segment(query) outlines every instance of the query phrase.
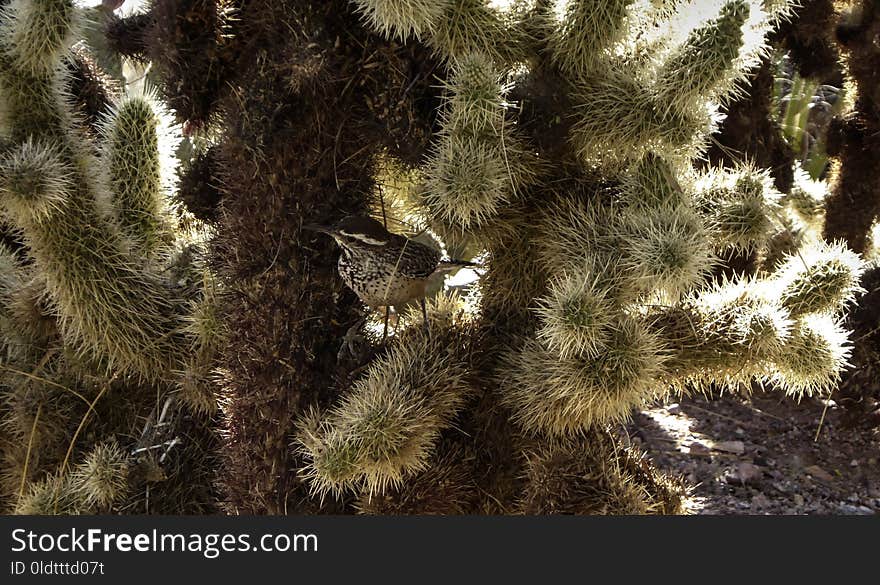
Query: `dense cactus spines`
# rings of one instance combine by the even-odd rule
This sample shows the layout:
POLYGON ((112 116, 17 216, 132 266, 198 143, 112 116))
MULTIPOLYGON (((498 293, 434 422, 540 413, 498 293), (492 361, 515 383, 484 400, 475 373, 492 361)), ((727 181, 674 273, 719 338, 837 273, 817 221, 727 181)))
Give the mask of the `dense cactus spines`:
POLYGON ((705 389, 713 383, 735 388, 749 385, 753 379, 770 381, 795 397, 830 391, 838 380, 850 353, 846 332, 838 323, 840 312, 857 291, 862 269, 860 259, 840 247, 817 244, 786 258, 775 274, 766 278, 720 283, 707 292, 695 294, 678 309, 667 309, 651 312, 654 328, 672 351, 669 370, 670 380, 675 386, 705 389))
POLYGON ((703 282, 715 259, 708 234, 695 210, 685 205, 675 207, 671 206, 625 214, 621 223, 621 243, 628 252, 621 260, 621 270, 636 280, 635 287, 645 290, 655 290, 668 297, 674 299, 703 282))
POLYGON ((72 3, 53 0, 15 0, 3 9, 1 33, 4 39, 4 52, 11 57, 17 67, 26 72, 36 74, 45 74, 51 72, 62 56, 75 40, 80 14, 72 3))
POLYGON ((628 159, 637 159, 651 151, 683 156, 694 150, 693 138, 699 133, 710 129, 710 119, 699 112, 685 111, 669 108, 658 100, 655 94, 635 80, 629 73, 622 71, 613 71, 601 76, 593 77, 579 85, 576 99, 578 111, 572 134, 572 138, 581 157, 590 163, 621 164, 628 159))
MULTIPOLYGON (((103 189, 93 171, 98 165, 92 154, 66 127, 73 120, 60 89, 60 51, 46 56, 56 63, 44 63, 44 70, 32 75, 11 63, 4 76, 3 98, 11 106, 9 123, 15 136, 21 136, 23 140, 19 156, 6 161, 14 167, 7 176, 15 183, 3 198, 6 211, 22 230, 31 253, 38 263, 53 301, 58 308, 61 328, 70 347, 87 357, 104 363, 106 367, 155 379, 169 364, 176 325, 168 310, 169 298, 158 278, 143 271, 102 206, 103 189), (41 101, 30 101, 34 94, 41 95, 41 101), (52 210, 51 221, 43 215, 52 210)), ((4 48, 10 49, 3 37, 4 48)), ((58 26, 53 22, 43 26, 58 26)), ((8 34, 14 38, 14 29, 8 34)))
POLYGON ((171 184, 164 167, 174 146, 152 104, 144 97, 119 95, 84 47, 70 48, 81 36, 81 9, 66 0, 28 0, 9 4, 0 15, 0 102, 4 113, 0 124, 5 141, 0 158, 0 212, 19 237, 21 250, 4 249, 0 321, 4 337, 0 371, 0 452, 3 460, 0 499, 3 510, 25 513, 102 513, 122 511, 181 511, 189 508, 212 509, 205 492, 184 487, 171 464, 190 468, 198 450, 178 435, 153 444, 157 433, 143 427, 143 420, 160 418, 163 433, 188 433, 209 445, 210 432, 203 432, 206 425, 166 398, 178 379, 189 344, 198 346, 200 374, 210 372, 215 344, 192 341, 200 334, 185 327, 190 309, 201 296, 203 266, 198 248, 200 225, 187 218, 184 230, 165 202, 171 184), (144 454, 159 451, 154 474, 143 474, 144 454), (23 47, 37 38, 47 42, 21 59, 23 47), (175 499, 171 493, 192 495, 186 499, 175 499))
POLYGON ((441 431, 450 425, 474 390, 468 369, 470 340, 461 305, 453 300, 442 301, 430 308, 430 335, 417 325, 400 336, 402 345, 398 350, 375 359, 369 369, 331 411, 319 417, 313 413, 300 434, 314 479, 313 486, 319 492, 333 491, 340 492, 347 488, 362 486, 369 493, 384 492, 390 487, 398 485, 407 477, 427 468, 441 431))
POLYGON ((8 213, 22 223, 39 224, 51 219, 53 214, 66 203, 71 179, 71 168, 66 164, 57 148, 29 141, 22 144, 19 149, 7 152, 0 164, 0 188, 4 195, 4 202, 8 213))
POLYGON ((592 281, 584 278, 580 272, 571 276, 557 277, 550 284, 548 294, 537 301, 538 305, 537 309, 543 324, 536 334, 547 346, 555 351, 564 359, 577 356, 595 357, 603 350, 612 324, 615 301, 610 290, 603 287, 597 276, 592 281))
POLYGON ((505 100, 506 89, 493 62, 483 52, 464 55, 453 69, 453 74, 447 88, 451 95, 448 99, 448 107, 443 117, 441 138, 431 157, 423 202, 433 217, 445 223, 469 229, 483 225, 515 198, 517 187, 526 184, 534 177, 535 169, 529 166, 529 158, 509 126, 505 124, 505 113, 508 106, 505 100))
POLYGON ((215 223, 219 218, 219 205, 222 195, 219 186, 221 178, 222 161, 219 160, 219 150, 217 146, 212 146, 204 151, 196 153, 191 160, 182 162, 178 170, 178 187, 175 194, 176 199, 193 215, 200 220, 209 223, 215 223))
POLYGON ((635 0, 601 0, 594 2, 583 2, 575 0, 557 0, 544 9, 545 26, 546 30, 541 31, 546 37, 551 59, 565 73, 575 78, 585 78, 591 69, 595 69, 601 62, 601 51, 609 47, 625 34, 624 21, 627 15, 627 9, 635 0))
POLYGON ((420 38, 430 31, 435 30, 444 13, 452 4, 452 0, 353 0, 353 2, 369 26, 388 37, 404 40, 412 36, 420 38))
POLYGON ((81 117, 87 129, 93 132, 97 132, 102 119, 110 110, 114 99, 118 96, 120 91, 119 84, 104 73, 93 57, 82 46, 76 51, 76 46, 74 51, 67 59, 67 68, 69 73, 67 90, 68 98, 72 100, 74 113, 81 117))
POLYGON ((723 6, 718 17, 693 31, 683 45, 669 56, 658 73, 657 83, 661 100, 682 107, 686 107, 699 98, 714 90, 722 80, 730 76, 732 63, 738 56, 743 43, 743 33, 742 28, 749 16, 750 6, 745 0, 733 0, 723 6))
POLYGON ((344 369, 360 367, 344 350, 340 361, 340 341, 358 321, 362 310, 337 277, 334 241, 301 230, 303 223, 332 223, 339 215, 365 214, 374 200, 376 163, 387 152, 409 155, 426 150, 433 104, 439 99, 430 70, 430 51, 389 41, 365 30, 351 2, 336 0, 323 3, 247 3, 238 14, 235 26, 239 50, 233 54, 235 76, 220 103, 218 158, 223 162, 218 182, 223 196, 211 260, 225 285, 220 318, 235 333, 221 349, 217 368, 226 437, 223 447, 225 505, 229 511, 258 513, 319 509, 321 499, 308 497, 311 489, 297 470, 305 465, 301 452, 291 445, 297 418, 313 405, 325 406, 349 376, 344 369), (413 123, 401 124, 401 112, 414 115, 413 123))
POLYGON ((171 228, 166 190, 168 183, 168 162, 160 159, 161 154, 172 151, 174 137, 171 129, 156 110, 149 95, 126 97, 116 105, 104 124, 102 135, 104 146, 103 158, 107 163, 108 186, 116 206, 120 211, 119 221, 123 231, 145 257, 151 257, 170 242, 171 228), (167 144, 160 145, 160 140, 167 140, 167 144))
POLYGON ((825 312, 832 313, 839 312, 849 303, 853 302, 860 289, 858 284, 863 271, 862 263, 858 256, 848 250, 842 244, 810 246, 796 256, 790 256, 784 264, 779 268, 777 284, 781 303, 794 316, 825 312))
POLYGON ((519 512, 526 514, 678 514, 685 512, 681 496, 683 489, 675 480, 659 476, 636 449, 627 449, 620 458, 614 451, 619 448, 608 436, 596 432, 588 434, 588 441, 565 440, 548 444, 526 454, 527 487, 519 503, 519 512))
POLYGON ((829 394, 840 378, 840 373, 848 364, 850 349, 848 342, 848 333, 829 315, 809 315, 800 320, 794 328, 775 359, 774 381, 789 394, 799 397, 821 392, 829 394))
POLYGON ((71 470, 50 476, 42 481, 31 486, 29 491, 21 497, 15 509, 16 514, 48 515, 55 514, 88 514, 107 513, 124 500, 128 488, 127 477, 130 465, 126 454, 115 443, 99 444, 85 456, 84 460, 71 470))
MULTIPOLYGON (((797 398, 830 389, 848 359, 847 335, 839 317, 859 291, 860 257, 816 238, 815 212, 824 202, 808 185, 783 197, 755 163, 696 169, 718 119, 719 104, 736 92, 763 52, 763 38, 787 3, 735 0, 694 3, 581 0, 498 3, 485 0, 333 0, 329 2, 155 0, 141 19, 128 21, 135 43, 121 51, 153 62, 154 81, 195 147, 175 182, 165 170, 164 116, 145 96, 125 95, 104 114, 98 149, 62 94, 76 91, 60 63, 75 32, 56 34, 39 67, 21 63, 11 45, 17 20, 4 13, 0 55, 4 145, 0 149, 0 204, 26 245, 21 252, 0 248, 0 331, 19 330, 3 347, 14 368, 0 376, 0 445, 9 469, 0 482, 8 509, 59 512, 144 511, 155 496, 201 512, 217 503, 228 513, 682 513, 686 491, 616 440, 611 429, 648 401, 679 393, 775 386, 797 398), (353 214, 380 217, 395 232, 412 225, 430 228, 455 256, 475 259, 476 280, 462 296, 440 293, 420 310, 398 313, 385 331, 340 281, 334 242, 302 228, 353 214), (736 252, 750 255, 751 273, 718 275, 720 261, 736 252), (95 429, 91 446, 77 436, 80 425, 95 429), (800 230, 787 240, 779 236, 793 224, 800 230), (178 481, 191 472, 199 483, 178 481)), ((19 6, 69 0, 15 0, 19 6)))
MULTIPOLYGON (((231 27, 235 21, 233 3, 226 0, 159 0, 152 3, 149 12, 150 18, 144 32, 140 33, 141 20, 131 17, 127 19, 131 29, 122 31, 131 35, 134 41, 145 44, 149 49, 147 53, 156 70, 156 77, 160 80, 159 91, 181 122, 188 122, 196 128, 204 128, 213 119, 220 98, 229 87, 227 78, 233 74, 230 64, 237 37, 231 27)), ((137 51, 136 45, 128 50, 137 51)))
POLYGON ((749 166, 743 166, 732 171, 710 171, 697 180, 701 187, 695 199, 705 218, 707 228, 711 233, 717 249, 730 251, 753 252, 766 246, 778 223, 780 193, 773 188, 767 173, 757 171, 749 166))
POLYGON ((581 355, 562 359, 536 342, 529 342, 509 358, 510 363, 509 376, 503 380, 503 400, 512 409, 512 418, 528 432, 565 436, 593 426, 622 421, 628 417, 631 409, 650 399, 655 389, 653 384, 662 372, 664 357, 663 350, 658 340, 639 320, 625 318, 608 326, 607 339, 600 354, 592 358, 581 355))

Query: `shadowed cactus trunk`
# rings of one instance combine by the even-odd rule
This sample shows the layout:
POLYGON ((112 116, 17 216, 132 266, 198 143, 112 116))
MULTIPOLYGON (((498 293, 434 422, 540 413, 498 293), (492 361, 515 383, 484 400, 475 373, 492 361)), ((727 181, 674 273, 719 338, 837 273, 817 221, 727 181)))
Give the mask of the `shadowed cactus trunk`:
POLYGON ((827 149, 833 160, 830 175, 830 192, 826 204, 826 238, 843 238, 854 251, 864 252, 869 244, 870 228, 880 212, 880 192, 876 164, 879 152, 874 138, 880 130, 880 95, 878 73, 880 65, 880 50, 875 42, 880 28, 880 11, 874 1, 857 2, 842 18, 836 29, 836 36, 846 63, 850 110, 832 120, 828 130, 827 149))

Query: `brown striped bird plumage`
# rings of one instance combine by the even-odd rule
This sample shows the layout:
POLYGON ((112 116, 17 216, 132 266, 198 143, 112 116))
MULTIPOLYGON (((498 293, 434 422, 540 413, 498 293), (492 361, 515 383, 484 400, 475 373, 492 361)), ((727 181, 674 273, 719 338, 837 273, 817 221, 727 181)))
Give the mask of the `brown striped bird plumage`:
POLYGON ((474 265, 469 262, 450 260, 441 260, 441 253, 436 249, 399 234, 391 233, 377 220, 364 216, 347 216, 330 227, 311 225, 304 228, 332 235, 340 246, 341 252, 338 262, 338 271, 345 284, 354 291, 363 302, 372 307, 399 305, 425 296, 427 283, 434 274, 474 265))

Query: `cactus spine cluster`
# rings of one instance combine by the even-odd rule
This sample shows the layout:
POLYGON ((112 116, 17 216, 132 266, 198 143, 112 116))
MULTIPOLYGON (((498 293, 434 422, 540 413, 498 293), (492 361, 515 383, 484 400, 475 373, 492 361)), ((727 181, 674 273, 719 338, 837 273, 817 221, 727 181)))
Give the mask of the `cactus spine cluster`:
MULTIPOLYGON (((156 464, 149 428, 137 439, 148 444, 118 443, 112 437, 138 437, 137 420, 185 416, 179 399, 166 403, 190 344, 198 334, 185 326, 190 305, 203 296, 193 238, 179 229, 181 219, 168 198, 172 184, 168 162, 175 136, 162 111, 149 94, 120 96, 97 73, 84 76, 91 64, 83 48, 71 49, 81 37, 82 10, 69 0, 15 0, 0 10, 0 130, 4 139, 0 160, 0 207, 4 226, 22 249, 3 248, 3 314, 2 399, 3 508, 27 513, 106 512, 134 504, 148 486, 139 466, 156 464), (88 447, 85 436, 101 436, 106 442, 88 447), (106 105, 101 112, 82 110, 88 103, 106 105)), ((181 503, 159 500, 152 505, 173 510, 181 503)))
MULTIPOLYGON (((768 260, 755 275, 712 280, 715 267, 734 252, 769 257, 773 235, 784 228, 782 200, 765 171, 747 165, 699 170, 693 167, 717 121, 718 104, 732 94, 764 51, 763 38, 785 8, 738 0, 661 7, 617 0, 518 3, 502 8, 482 2, 447 2, 445 18, 419 9, 418 3, 356 2, 368 26, 392 38, 414 37, 435 49, 449 67, 439 134, 423 168, 423 182, 416 187, 424 222, 451 240, 463 239, 486 251, 487 269, 473 295, 473 350, 481 359, 446 363, 446 374, 434 373, 434 396, 442 396, 464 378, 475 379, 474 414, 423 428, 415 467, 410 437, 390 452, 384 439, 431 419, 397 388, 401 363, 421 370, 426 366, 411 354, 416 330, 399 335, 326 416, 312 414, 300 439, 311 460, 306 469, 316 492, 384 493, 383 503, 412 500, 414 489, 427 501, 420 477, 428 455, 443 466, 447 449, 460 447, 462 430, 476 442, 501 440, 500 435, 469 433, 504 418, 511 451, 500 459, 523 474, 516 478, 475 476, 469 480, 503 498, 520 489, 515 501, 523 512, 553 508, 535 503, 536 486, 569 465, 580 470, 597 464, 601 428, 626 419, 634 408, 674 391, 748 390, 754 382, 767 382, 797 397, 831 389, 848 357, 846 335, 836 317, 853 298, 862 269, 860 259, 840 246, 813 241, 800 250, 778 251, 778 264, 768 260), (357 453, 380 440, 383 466, 357 453), (672 34, 691 10, 702 16, 681 35, 672 34), (344 428, 361 430, 346 444, 339 434, 344 428)), ((608 499, 634 497, 622 509, 670 511, 648 503, 671 493, 655 485, 649 496, 631 478, 619 482, 608 499)), ((587 488, 569 484, 560 491, 587 488)))
POLYGON ((171 200, 166 139, 175 138, 149 96, 115 97, 90 134, 68 98, 70 46, 77 37, 78 11, 69 0, 15 0, 0 12, 0 208, 22 245, 0 247, 0 329, 3 333, 3 457, 8 464, 2 485, 7 508, 25 512, 140 510, 144 485, 199 511, 210 507, 216 470, 222 508, 231 513, 679 513, 684 507, 682 487, 615 440, 608 429, 648 401, 676 392, 747 389, 762 382, 798 397, 830 389, 847 359, 847 335, 837 319, 857 291, 862 261, 840 246, 805 237, 786 248, 776 239, 796 201, 811 209, 810 198, 778 193, 764 170, 751 166, 695 168, 718 121, 718 104, 734 95, 764 50, 764 36, 785 10, 785 1, 650 2, 638 0, 408 0, 254 1, 235 6, 220 0, 155 0, 145 15, 110 21, 111 44, 129 57, 153 61, 159 92, 201 149, 185 167, 180 196, 192 213, 171 200), (441 294, 429 301, 425 327, 419 313, 403 311, 390 336, 380 340, 336 272, 334 244, 301 227, 370 212, 396 226, 414 222, 481 262, 480 276, 466 296, 441 294), (759 267, 750 275, 718 276, 726 258, 738 252, 753 254, 759 267), (89 449, 77 442, 84 426, 103 438, 89 449), (199 482, 173 481, 185 472, 198 474, 199 482))

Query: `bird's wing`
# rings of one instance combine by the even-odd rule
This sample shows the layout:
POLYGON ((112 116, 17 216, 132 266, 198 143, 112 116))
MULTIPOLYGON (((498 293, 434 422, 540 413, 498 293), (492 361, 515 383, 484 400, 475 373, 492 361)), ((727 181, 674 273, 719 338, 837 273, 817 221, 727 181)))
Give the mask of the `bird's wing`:
POLYGON ((407 240, 405 244, 402 248, 402 253, 396 263, 398 273, 404 276, 412 278, 427 278, 434 272, 440 260, 441 255, 440 252, 428 246, 412 240, 407 240))

